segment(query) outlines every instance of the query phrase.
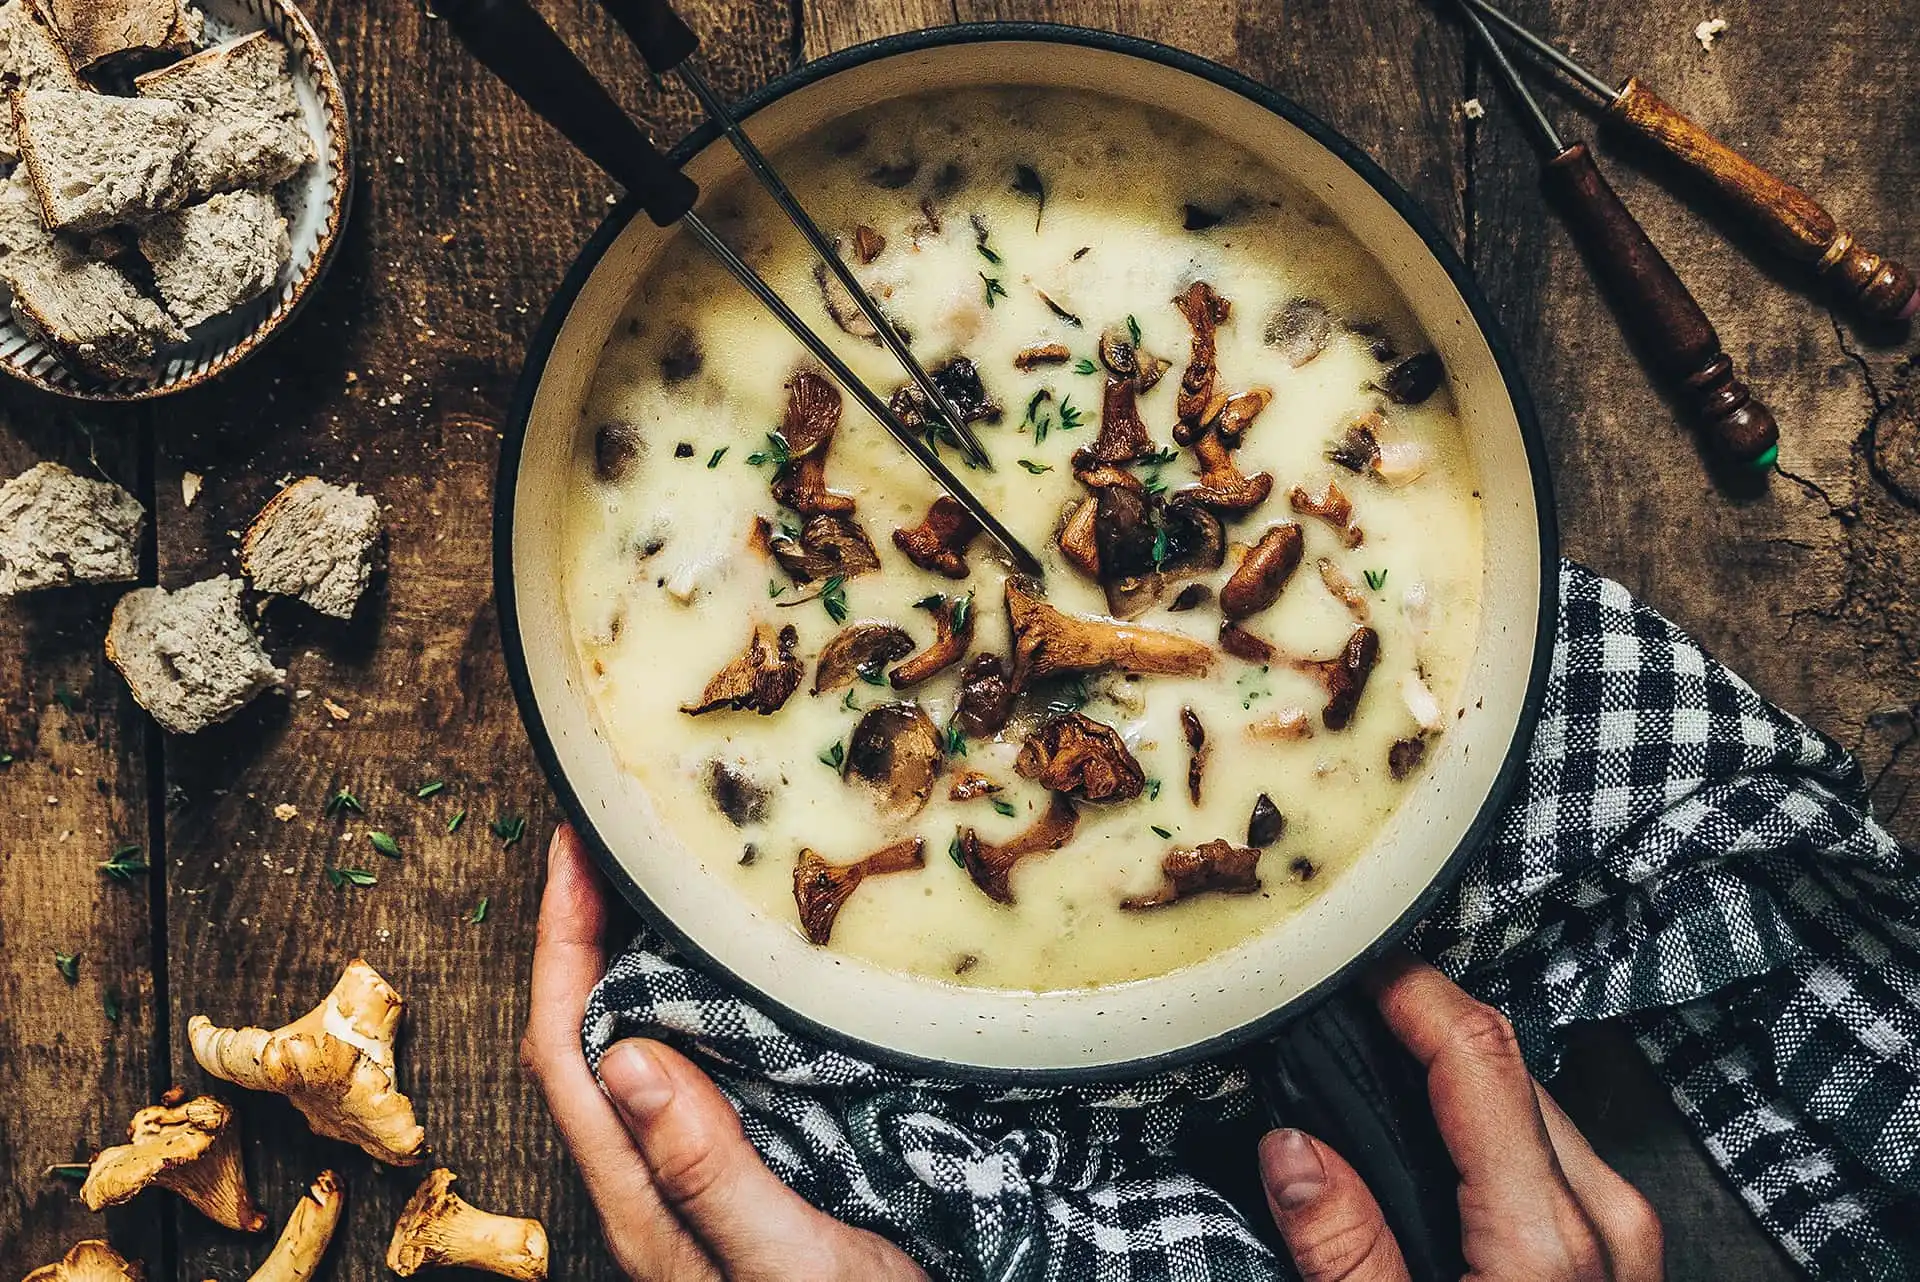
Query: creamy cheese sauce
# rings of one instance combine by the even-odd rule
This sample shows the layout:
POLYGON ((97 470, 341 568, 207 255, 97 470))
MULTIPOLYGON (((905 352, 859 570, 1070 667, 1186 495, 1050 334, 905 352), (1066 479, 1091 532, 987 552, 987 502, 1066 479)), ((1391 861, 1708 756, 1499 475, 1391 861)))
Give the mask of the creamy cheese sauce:
MULTIPOLYGON (((774 466, 751 461, 778 427, 804 350, 686 236, 677 237, 641 284, 605 352, 580 430, 566 535, 566 601, 604 733, 675 831, 751 910, 796 923, 792 868, 802 847, 846 864, 906 835, 926 839, 925 867, 864 880, 839 915, 828 947, 881 965, 969 985, 1042 990, 1122 982, 1168 972, 1274 928, 1355 860, 1414 781, 1391 778, 1388 750, 1429 723, 1450 723, 1476 630, 1483 550, 1476 484, 1445 387, 1419 405, 1394 404, 1381 390, 1383 341, 1402 356, 1428 347, 1377 264, 1311 198, 1232 144, 1172 116, 1088 95, 1028 89, 941 95, 843 119, 776 162, 930 367, 964 354, 1005 413, 976 427, 998 470, 963 472, 977 493, 1045 563, 1049 604, 1082 615, 1107 613, 1102 588, 1065 562, 1055 540, 1065 507, 1086 495, 1068 460, 1098 434, 1103 378, 1096 350, 1102 331, 1137 326, 1141 351, 1172 366, 1138 404, 1157 446, 1169 445, 1191 330, 1171 300, 1204 279, 1232 306, 1218 333, 1218 388, 1274 392, 1234 457, 1243 473, 1272 472, 1273 496, 1227 529, 1226 565, 1195 580, 1218 588, 1267 526, 1298 520, 1306 556, 1275 604, 1246 622, 1280 654, 1264 668, 1220 653, 1206 678, 1093 676, 1083 712, 1122 734, 1151 783, 1136 801, 1085 806, 1072 843, 1016 867, 1012 907, 991 901, 947 855, 959 827, 1002 843, 1045 813, 1048 794, 1014 772, 1020 727, 950 758, 927 807, 902 828, 883 824, 867 794, 821 760, 845 742, 862 709, 903 697, 864 682, 813 697, 813 660, 842 626, 748 539, 756 517, 793 520, 770 495, 774 466), (1220 837, 1244 845, 1251 807, 1264 792, 1286 817, 1285 835, 1262 853, 1257 894, 1203 894, 1155 911, 1121 911, 1119 900, 1155 889, 1167 851, 1220 837), (796 626, 806 678, 778 713, 680 711, 746 643, 755 623, 796 626), (1327 557, 1361 590, 1381 654, 1350 726, 1336 733, 1320 724, 1325 689, 1286 658, 1335 656, 1356 624, 1315 568, 1327 557), (1381 413, 1381 440, 1422 460, 1424 472, 1397 485, 1335 467, 1325 454, 1352 421, 1381 413), (1269 320, 1295 299, 1321 300, 1337 322, 1322 353, 1297 367, 1268 338, 1269 320), (1364 543, 1351 549, 1327 523, 1288 508, 1291 487, 1315 491, 1333 477, 1351 498, 1364 543), (769 791, 764 818, 737 827, 708 793, 716 759, 769 791), (1180 709, 1196 711, 1211 747, 1200 806, 1189 801, 1180 709), (596 439, 609 423, 638 438, 637 452, 616 481, 596 474, 596 439), (995 798, 952 802, 947 787, 960 770, 980 770, 1005 787, 995 798), (1067 345, 1071 363, 1016 370, 1015 353, 1046 342, 1067 345), (1312 737, 1280 742, 1259 728, 1301 709, 1311 715, 1312 737), (885 249, 861 265, 851 242, 862 223, 885 236, 885 249), (1199 231, 1183 226, 1186 205, 1221 219, 1199 231), (1084 322, 1076 328, 1049 309, 1040 291, 1084 322), (1439 704, 1421 708, 1420 679, 1439 704)), ((883 569, 844 582, 847 622, 891 621, 927 645, 933 622, 912 603, 932 592, 974 593, 974 653, 1008 654, 1003 565, 984 536, 969 551, 971 578, 960 584, 919 570, 891 544, 893 530, 918 523, 939 491, 850 397, 825 467, 830 488, 851 495, 883 569)), ((719 228, 873 387, 889 393, 905 377, 883 349, 839 331, 824 308, 808 250, 756 188, 716 190, 706 204, 719 228)), ((1219 606, 1169 611, 1178 583, 1134 622, 1218 643, 1219 606)), ((958 696, 958 664, 909 694, 944 728, 958 696)), ((1189 450, 1133 471, 1176 490, 1197 477, 1189 450)))

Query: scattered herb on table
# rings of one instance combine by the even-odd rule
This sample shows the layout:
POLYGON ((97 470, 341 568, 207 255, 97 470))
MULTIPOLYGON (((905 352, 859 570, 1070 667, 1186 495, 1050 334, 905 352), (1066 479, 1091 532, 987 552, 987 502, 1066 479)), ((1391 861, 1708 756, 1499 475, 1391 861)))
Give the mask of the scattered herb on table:
POLYGON ((717 468, 728 451, 730 447, 722 446, 713 451, 708 460, 706 466, 709 471, 717 468))
POLYGON ((328 882, 336 890, 347 886, 368 887, 377 884, 377 876, 371 872, 361 868, 343 868, 330 866, 325 869, 325 875, 328 882))
POLYGON ((98 870, 112 879, 123 882, 130 881, 134 876, 147 874, 150 870, 149 864, 143 859, 138 858, 141 848, 137 845, 125 845, 114 850, 109 859, 97 865, 98 870))
POLYGON ((324 814, 329 817, 346 810, 363 816, 366 812, 360 801, 348 789, 342 788, 330 797, 324 808, 324 814))
POLYGON ((105 1017, 111 1022, 117 1024, 121 1015, 121 998, 116 988, 109 988, 102 993, 102 1006, 105 1017))
POLYGON ((524 835, 527 821, 524 816, 515 815, 496 818, 490 824, 491 831, 509 847, 520 841, 524 835))
POLYGON ((466 921, 472 924, 480 924, 487 920, 490 904, 490 897, 483 895, 473 909, 467 914, 466 921))
POLYGON ((57 1164, 46 1167, 43 1172, 44 1177, 80 1181, 84 1181, 90 1173, 91 1168, 89 1164, 76 1164, 57 1164))
POLYGON ((1369 588, 1375 591, 1379 591, 1383 588, 1388 576, 1388 570, 1383 568, 1377 571, 1369 569, 1363 572, 1369 588))
POLYGON ((466 820, 468 812, 464 808, 457 811, 450 819, 446 827, 446 832, 451 835, 457 832, 466 820))
POLYGON ((1170 839, 1172 835, 1171 831, 1164 827, 1157 825, 1151 825, 1149 829, 1163 839, 1170 839))
POLYGON ((827 579, 820 593, 820 599, 830 619, 836 623, 844 623, 848 616, 849 610, 846 594, 845 580, 843 576, 836 575, 827 579))
POLYGON ((387 858, 398 859, 402 857, 401 849, 393 837, 384 831, 374 831, 369 833, 369 840, 376 851, 387 858))
POLYGON ((995 796, 990 802, 995 811, 1005 817, 1014 817, 1017 813, 1017 809, 1013 804, 995 796))
POLYGON ((943 745, 945 754, 950 757, 968 755, 964 734, 957 722, 949 722, 945 728, 943 745))
POLYGON ((443 791, 446 785, 442 780, 434 780, 423 785, 417 789, 415 794, 417 798, 422 799, 430 798, 443 791))
POLYGON ((1097 366, 1092 359, 1082 357, 1073 366, 1074 372, 1081 375, 1091 375, 1097 372, 1097 366))
POLYGON ((983 282, 985 302, 990 309, 996 307, 996 297, 1007 297, 1007 292, 998 278, 989 277, 984 273, 977 273, 983 282))
POLYGON ((791 461, 790 445, 780 432, 770 432, 765 435, 768 443, 767 449, 750 454, 747 459, 748 464, 757 467, 771 462, 778 469, 785 469, 791 461))
POLYGON ((64 953, 56 951, 53 955, 54 963, 59 973, 70 985, 77 984, 79 976, 79 966, 80 956, 76 953, 64 953))
POLYGON ((1037 202, 1035 229, 1039 228, 1044 211, 1047 195, 1045 185, 1035 169, 1025 164, 1017 164, 1011 190, 1017 193, 1033 199, 1037 202))
POLYGON ((843 743, 837 741, 819 754, 817 759, 823 764, 835 770, 840 770, 845 762, 845 747, 843 743))
POLYGON ((1052 471, 1052 465, 1038 463, 1030 459, 1022 458, 1018 460, 1020 466, 1030 474, 1039 475, 1052 471))
POLYGON ((0 752, 0 766, 10 765, 14 760, 13 754, 6 752, 0 752))

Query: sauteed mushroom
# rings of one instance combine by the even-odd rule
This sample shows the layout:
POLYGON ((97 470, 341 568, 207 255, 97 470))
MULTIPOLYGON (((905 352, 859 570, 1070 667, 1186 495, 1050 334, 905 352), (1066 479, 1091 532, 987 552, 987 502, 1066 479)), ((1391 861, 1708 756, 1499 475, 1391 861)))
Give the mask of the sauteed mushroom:
POLYGON ((1273 393, 1270 389, 1256 388, 1230 396, 1213 422, 1213 430, 1230 450, 1239 447, 1252 423, 1273 400, 1273 393))
POLYGON ((709 764, 708 793, 721 813, 737 828, 765 819, 771 792, 733 765, 715 758, 709 764))
POLYGON ((1274 646, 1231 620, 1223 622, 1219 634, 1220 646, 1229 654, 1251 663, 1269 663, 1275 655, 1274 646))
POLYGON ((1217 326, 1230 316, 1230 304, 1214 292, 1206 282, 1195 282, 1173 302, 1187 319, 1192 332, 1189 360, 1182 377, 1176 408, 1179 423, 1175 430, 1175 440, 1181 444, 1190 444, 1198 435, 1213 407, 1217 326))
POLYGON ((1089 497, 1082 500, 1070 510, 1062 524, 1057 543, 1066 559, 1078 569, 1095 579, 1100 578, 1100 562, 1096 538, 1097 498, 1089 497))
POLYGON ((1128 801, 1142 793, 1146 776, 1115 730, 1076 711, 1049 718, 1023 745, 1014 767, 1021 776, 1037 781, 1051 791, 1094 803, 1128 801))
POLYGON ((1176 491, 1175 501, 1195 503, 1230 513, 1244 513, 1263 503, 1272 491, 1273 480, 1270 474, 1263 472, 1249 477, 1241 473, 1228 448, 1212 430, 1194 438, 1192 444, 1201 472, 1199 482, 1176 491))
POLYGON ((1170 612, 1186 612, 1202 606, 1212 599, 1214 594, 1211 587, 1202 583, 1194 583, 1186 586, 1178 593, 1168 607, 1170 612))
POLYGON ((1428 748, 1428 741, 1424 733, 1397 740, 1389 749, 1388 762, 1390 775, 1396 781, 1403 781, 1416 770, 1424 759, 1428 748))
POLYGON ((1284 835, 1286 823, 1285 818, 1267 793, 1263 792, 1256 799, 1249 818, 1247 841, 1248 846, 1262 849, 1275 843, 1284 835))
POLYGON ((983 773, 972 770, 962 772, 949 787, 948 796, 950 800, 961 802, 975 800, 984 796, 990 796, 1003 790, 1003 785, 983 773))
POLYGON ((935 620, 936 640, 920 653, 900 664, 890 675, 891 684, 898 690, 908 689, 925 681, 963 658, 974 634, 973 597, 970 593, 963 597, 951 598, 937 594, 922 599, 915 605, 927 610, 935 620))
POLYGON ((1325 304, 1315 299, 1297 298, 1291 300, 1269 320, 1263 336, 1267 345, 1277 348, 1293 368, 1303 367, 1321 355, 1330 341, 1334 321, 1325 304))
POLYGON ((854 228, 854 244, 856 255, 863 265, 872 263, 885 249, 888 240, 884 235, 872 227, 861 223, 854 228))
POLYGON ((1190 750, 1188 777, 1188 789, 1191 802, 1196 806, 1201 805, 1203 776, 1208 754, 1205 731, 1197 715, 1191 707, 1183 707, 1180 714, 1180 721, 1184 738, 1190 750))
POLYGON ((1163 885, 1150 896, 1125 898, 1120 907, 1133 911, 1161 908, 1199 894, 1211 892, 1238 894, 1254 893, 1261 887, 1257 869, 1259 850, 1234 846, 1225 839, 1213 839, 1194 849, 1179 848, 1169 852, 1162 862, 1163 885))
POLYGON ((907 871, 924 867, 924 840, 916 838, 895 842, 849 865, 834 865, 809 848, 803 848, 795 864, 793 879, 794 895, 801 924, 812 944, 824 946, 829 943, 836 917, 865 877, 907 871))
POLYGON ((1296 667, 1319 678, 1328 691, 1328 701, 1322 713, 1322 721, 1329 730, 1342 730, 1350 721, 1378 657, 1378 635, 1372 628, 1362 626, 1353 632, 1337 657, 1327 660, 1300 659, 1293 662, 1296 667))
POLYGON ((1430 350, 1407 357, 1392 366, 1379 382, 1379 388, 1392 400, 1403 405, 1417 405, 1428 399, 1438 390, 1444 377, 1444 366, 1438 355, 1430 350))
POLYGON ((1298 567, 1303 554, 1303 532, 1298 524, 1286 522, 1272 525, 1248 552, 1220 590, 1220 604, 1226 619, 1237 622, 1270 607, 1298 567))
POLYGON ((776 638, 769 626, 757 624, 745 650, 709 681, 698 703, 681 707, 685 714, 697 716, 723 709, 754 711, 766 716, 778 711, 797 688, 804 671, 804 662, 794 655, 798 632, 791 624, 780 629, 776 638))
POLYGON ((1114 668, 1139 674, 1204 675, 1212 665, 1213 652, 1209 646, 1178 634, 1064 613, 1046 604, 1032 580, 1011 577, 1006 582, 1005 599, 1013 640, 1012 688, 1019 692, 1035 679, 1114 668))
POLYGON ((1071 349, 1066 345, 1059 342, 1028 347, 1023 349, 1014 356, 1014 367, 1023 371, 1029 371, 1041 365, 1063 364, 1071 359, 1071 349))
POLYGON ((805 516, 852 514, 855 504, 854 498, 828 490, 825 478, 826 456, 841 418, 842 398, 838 389, 819 373, 803 370, 792 377, 782 431, 790 460, 775 477, 772 488, 775 499, 805 516))
POLYGON ((925 570, 958 580, 966 578, 970 572, 965 556, 968 547, 981 531, 979 523, 952 497, 943 495, 934 500, 922 522, 917 526, 894 530, 893 542, 914 564, 925 570))
POLYGON ((1364 532, 1353 520, 1352 503, 1335 481, 1329 478, 1319 494, 1310 494, 1302 487, 1295 486, 1289 496, 1290 505, 1296 513, 1318 517, 1340 534, 1348 547, 1359 547, 1364 540, 1364 532))
POLYGON ((1293 741, 1311 737, 1313 732, 1309 715, 1305 709, 1292 707, 1278 711, 1250 724, 1247 728, 1249 738, 1277 742, 1293 741))
POLYGON ((887 666, 913 652, 914 642, 907 632, 893 624, 862 622, 847 627, 828 642, 818 656, 811 693, 817 695, 838 690, 861 678, 876 682, 887 666))
POLYGON ((982 654, 969 661, 963 669, 961 687, 955 717, 965 732, 975 738, 991 738, 1005 727, 1011 715, 1015 693, 1008 681, 1002 660, 997 655, 982 654))
POLYGON ((813 277, 825 311, 837 327, 851 336, 878 346, 882 343, 877 329, 861 310, 849 291, 829 270, 824 262, 816 262, 813 269, 813 277))
POLYGON ((1329 461, 1354 473, 1364 474, 1374 469, 1380 461, 1380 446, 1375 429, 1382 423, 1377 415, 1367 415, 1349 424, 1342 439, 1326 451, 1325 456, 1329 461))
POLYGON ((883 819, 901 823, 917 814, 926 805, 942 761, 941 735, 923 709, 913 703, 894 703, 875 706, 864 714, 849 739, 843 767, 847 778, 862 781, 873 793, 883 819))
POLYGON ((1015 902, 1010 883, 1010 873, 1020 860, 1030 855, 1060 849, 1071 839, 1077 826, 1077 811, 1072 801, 1062 793, 1051 793, 1048 810, 1033 826, 1007 843, 997 846, 982 840, 973 828, 963 829, 957 840, 963 866, 974 883, 991 899, 1009 905, 1015 902))
POLYGON ((1366 599, 1352 579, 1338 566, 1328 558, 1320 558, 1317 562, 1317 568, 1324 585, 1331 594, 1345 605, 1356 622, 1362 624, 1370 622, 1370 608, 1366 599))
POLYGON ((1090 453, 1103 462, 1119 464, 1131 462, 1152 453, 1154 446, 1151 437, 1140 417, 1136 402, 1140 369, 1134 348, 1122 336, 1110 331, 1100 340, 1099 353, 1107 372, 1098 438, 1090 453))
MULTIPOLYGON (((880 569, 879 558, 865 532, 850 515, 821 515, 807 519, 797 538, 785 529, 777 529, 763 517, 756 520, 754 541, 765 546, 794 583, 802 585, 834 577, 849 578, 880 569)), ((799 604, 798 599, 783 604, 799 604)))

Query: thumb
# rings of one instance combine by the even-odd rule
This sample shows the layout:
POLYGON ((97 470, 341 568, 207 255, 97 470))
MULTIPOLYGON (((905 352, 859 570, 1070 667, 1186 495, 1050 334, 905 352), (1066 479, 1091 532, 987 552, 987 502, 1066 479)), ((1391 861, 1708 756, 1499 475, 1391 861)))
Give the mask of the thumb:
POLYGON ((1352 1167, 1333 1150, 1299 1130, 1283 1129, 1267 1133, 1259 1147, 1260 1169, 1271 1214, 1304 1282, 1409 1282, 1409 1273, 1376 1201, 1352 1167))

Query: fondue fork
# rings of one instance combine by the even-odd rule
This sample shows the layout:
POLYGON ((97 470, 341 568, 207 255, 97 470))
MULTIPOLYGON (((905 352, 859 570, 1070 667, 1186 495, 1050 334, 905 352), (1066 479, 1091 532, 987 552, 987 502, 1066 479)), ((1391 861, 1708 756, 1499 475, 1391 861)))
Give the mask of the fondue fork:
POLYGON ((1717 138, 1662 99, 1635 76, 1616 87, 1485 0, 1462 0, 1539 58, 1546 61, 1606 104, 1606 118, 1634 130, 1715 188, 1743 220, 1790 259, 1812 268, 1816 278, 1828 278, 1837 294, 1871 320, 1886 322, 1906 321, 1920 308, 1920 292, 1912 272, 1899 262, 1867 250, 1806 192, 1766 169, 1717 138))
POLYGON ((749 290, 980 526, 1007 554, 1020 573, 1041 576, 1042 565, 949 468, 938 452, 905 423, 766 282, 694 210, 699 187, 661 154, 527 0, 438 0, 437 11, 479 60, 531 108, 634 196, 658 227, 680 224, 744 287, 749 290))
POLYGON ((753 176, 812 248, 817 258, 838 279, 882 340, 975 463, 992 471, 992 463, 967 420, 913 354, 904 337, 844 261, 832 240, 824 233, 691 61, 698 48, 698 38, 666 0, 600 0, 601 5, 624 30, 656 78, 675 73, 699 102, 710 122, 720 129, 753 176))
POLYGON ((1600 172, 1585 142, 1565 143, 1470 0, 1458 0, 1462 19, 1479 40, 1516 99, 1545 157, 1543 180, 1612 300, 1624 328, 1637 339, 1654 372, 1727 457, 1760 471, 1772 466, 1778 451, 1778 432, 1773 416, 1738 377, 1709 318, 1600 172))

